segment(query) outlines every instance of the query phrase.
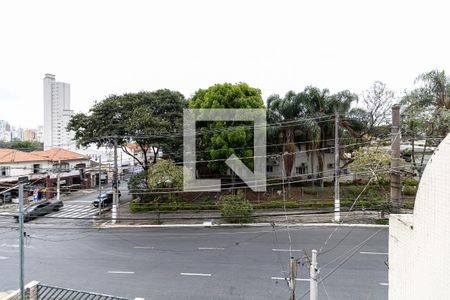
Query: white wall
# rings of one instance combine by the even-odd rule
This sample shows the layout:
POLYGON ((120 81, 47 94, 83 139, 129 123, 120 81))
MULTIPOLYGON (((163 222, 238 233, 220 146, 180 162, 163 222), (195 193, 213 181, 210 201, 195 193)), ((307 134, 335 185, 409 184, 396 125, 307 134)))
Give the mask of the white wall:
MULTIPOLYGON (((0 167, 10 167, 10 172, 9 177, 15 177, 22 176, 33 175, 33 164, 40 164, 40 174, 48 173, 49 174, 53 173, 52 171, 54 162, 48 161, 29 161, 31 162, 10 163, 6 163, 0 164, 0 167)), ((70 161, 63 161, 63 163, 69 163, 69 168, 72 172, 76 165, 83 163, 88 167, 89 167, 90 160, 72 160, 70 161)))
POLYGON ((444 300, 450 299, 450 135, 448 135, 436 150, 429 162, 422 177, 417 194, 413 216, 402 216, 394 215, 390 216, 389 255, 389 300, 423 299, 444 300))

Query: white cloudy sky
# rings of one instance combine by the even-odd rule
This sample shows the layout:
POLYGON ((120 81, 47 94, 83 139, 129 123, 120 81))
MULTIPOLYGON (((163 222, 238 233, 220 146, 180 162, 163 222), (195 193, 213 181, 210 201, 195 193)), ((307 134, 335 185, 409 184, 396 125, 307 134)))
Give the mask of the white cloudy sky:
POLYGON ((228 0, 182 1, 1 1, 0 6, 0 117, 14 124, 29 127, 43 123, 42 79, 45 73, 54 73, 57 79, 71 84, 72 108, 76 111, 87 111, 94 100, 100 100, 108 94, 167 88, 179 90, 188 97, 197 89, 207 87, 215 83, 244 81, 262 90, 264 98, 273 93, 283 94, 289 89, 300 90, 309 84, 334 90, 349 89, 358 93, 367 88, 376 80, 383 80, 393 89, 399 92, 412 87, 414 79, 419 73, 436 68, 443 69, 450 73, 450 66, 448 6, 444 1, 346 1, 262 1, 228 0))

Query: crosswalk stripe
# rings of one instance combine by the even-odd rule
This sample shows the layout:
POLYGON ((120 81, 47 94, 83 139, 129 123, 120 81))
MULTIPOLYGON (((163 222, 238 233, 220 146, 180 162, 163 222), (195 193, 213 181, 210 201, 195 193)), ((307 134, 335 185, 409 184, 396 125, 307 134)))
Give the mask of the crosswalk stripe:
POLYGON ((63 217, 80 218, 93 216, 97 214, 99 209, 92 206, 80 205, 71 205, 73 204, 67 205, 67 204, 57 212, 51 214, 51 216, 56 217, 63 217))

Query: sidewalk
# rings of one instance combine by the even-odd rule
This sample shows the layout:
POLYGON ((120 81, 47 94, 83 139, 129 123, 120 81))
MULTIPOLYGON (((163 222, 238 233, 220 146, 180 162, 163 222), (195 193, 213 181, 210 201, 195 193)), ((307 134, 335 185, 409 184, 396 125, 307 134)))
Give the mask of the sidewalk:
MULTIPOLYGON (((176 224, 202 224, 205 222, 211 222, 215 224, 222 224, 227 223, 221 216, 220 212, 215 210, 193 211, 162 212, 158 215, 156 211, 133 213, 132 214, 127 204, 122 204, 120 208, 119 223, 117 224, 128 225, 176 224)), ((262 210, 253 210, 254 223, 328 223, 332 223, 334 219, 334 212, 331 210, 308 210, 292 209, 285 211, 281 209, 266 209, 262 210)), ((349 213, 345 212, 341 212, 341 219, 346 223, 374 224, 374 219, 381 219, 380 212, 368 211, 355 211, 349 213)))

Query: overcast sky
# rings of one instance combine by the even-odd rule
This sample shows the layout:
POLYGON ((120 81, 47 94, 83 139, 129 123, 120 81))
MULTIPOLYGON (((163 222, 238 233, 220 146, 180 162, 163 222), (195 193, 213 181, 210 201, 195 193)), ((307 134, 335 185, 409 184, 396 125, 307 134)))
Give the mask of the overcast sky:
POLYGON ((0 118, 21 127, 33 127, 43 123, 43 78, 45 73, 55 74, 57 79, 71 84, 72 110, 86 112, 95 100, 100 100, 110 94, 167 88, 178 90, 188 97, 198 89, 225 82, 246 82, 261 89, 264 99, 272 93, 282 94, 291 89, 299 91, 309 84, 335 91, 346 89, 359 93, 367 88, 376 80, 383 81, 400 94, 403 90, 412 88, 414 79, 420 73, 437 68, 450 72, 448 5, 443 1, 264 1, 226 0, 186 1, 41 1, 1 1, 0 7, 0 118))

